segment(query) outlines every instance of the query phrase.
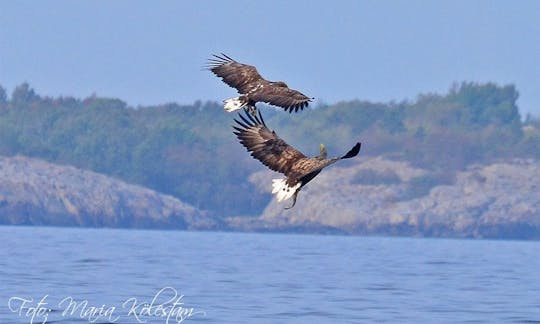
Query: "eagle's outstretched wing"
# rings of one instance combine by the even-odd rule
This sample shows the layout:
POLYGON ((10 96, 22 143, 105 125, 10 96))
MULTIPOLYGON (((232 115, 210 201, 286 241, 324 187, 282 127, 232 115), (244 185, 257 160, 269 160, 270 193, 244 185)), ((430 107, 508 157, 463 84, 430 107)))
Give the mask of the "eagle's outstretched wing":
POLYGON ((263 102, 283 108, 290 113, 294 111, 296 112, 308 106, 309 102, 313 100, 299 91, 288 88, 284 83, 269 82, 251 92, 249 98, 256 102, 263 102))
POLYGON ((333 164, 339 160, 352 158, 358 155, 361 147, 361 143, 357 142, 346 154, 340 157, 336 157, 328 159, 324 158, 312 158, 304 159, 295 165, 289 174, 288 177, 295 179, 300 179, 304 185, 310 181, 314 177, 326 167, 333 164))
POLYGON ((260 111, 257 117, 246 112, 245 117, 239 113, 239 119, 235 119, 234 134, 239 138, 240 142, 251 154, 255 158, 274 171, 280 172, 286 175, 286 179, 274 179, 272 185, 272 193, 276 195, 278 202, 293 197, 293 205, 285 209, 291 208, 295 205, 298 194, 302 187, 308 183, 322 171, 322 169, 342 159, 348 159, 357 156, 360 150, 361 145, 359 142, 343 156, 327 159, 324 147, 321 148, 321 154, 317 157, 309 158, 279 138, 275 132, 269 130, 265 124, 260 111))
POLYGON ((259 111, 259 116, 254 116, 247 114, 243 115, 239 114, 240 120, 235 119, 237 125, 232 127, 235 129, 234 134, 239 138, 240 142, 251 154, 255 158, 261 162, 272 170, 282 173, 286 175, 291 172, 291 168, 298 160, 307 158, 306 156, 277 136, 275 132, 268 129, 259 111))
POLYGON ((215 57, 208 60, 207 68, 217 76, 221 78, 225 84, 238 90, 239 93, 246 94, 252 90, 261 81, 265 81, 254 66, 240 63, 221 52, 221 56, 217 55, 212 55, 215 57))
POLYGON ((300 110, 306 107, 313 98, 308 97, 297 90, 291 89, 283 82, 274 82, 266 80, 260 75, 255 67, 247 64, 240 63, 225 54, 221 53, 221 55, 213 55, 213 58, 209 59, 206 67, 217 76, 221 78, 226 84, 236 89, 239 93, 247 96, 252 103, 261 102, 284 108, 287 111, 291 112, 300 110))

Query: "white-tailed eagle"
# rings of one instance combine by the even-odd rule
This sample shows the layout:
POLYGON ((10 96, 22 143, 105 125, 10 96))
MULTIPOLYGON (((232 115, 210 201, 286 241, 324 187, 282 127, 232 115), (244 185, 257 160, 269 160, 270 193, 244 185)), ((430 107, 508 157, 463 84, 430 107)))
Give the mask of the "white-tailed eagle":
POLYGON ((281 107, 290 112, 301 110, 306 107, 313 98, 308 97, 296 90, 290 89, 284 82, 280 81, 274 82, 265 80, 258 72, 254 66, 240 63, 222 53, 221 56, 215 55, 208 61, 207 68, 217 76, 221 78, 223 82, 237 90, 240 96, 233 98, 224 100, 224 110, 231 112, 246 107, 253 113, 255 112, 255 103, 262 102, 272 105, 281 107))
POLYGON ((273 188, 272 193, 275 194, 278 201, 282 201, 287 199, 293 197, 293 204, 286 209, 292 208, 296 202, 297 196, 302 187, 304 186, 322 171, 322 169, 340 160, 355 157, 360 151, 361 143, 357 143, 349 152, 342 156, 328 159, 324 145, 321 144, 320 151, 320 155, 316 157, 307 157, 302 153, 282 140, 275 132, 268 129, 259 111, 259 116, 248 114, 239 114, 240 119, 235 119, 234 133, 238 138, 240 142, 254 158, 258 160, 272 170, 279 172, 285 175, 286 179, 273 179, 273 188))

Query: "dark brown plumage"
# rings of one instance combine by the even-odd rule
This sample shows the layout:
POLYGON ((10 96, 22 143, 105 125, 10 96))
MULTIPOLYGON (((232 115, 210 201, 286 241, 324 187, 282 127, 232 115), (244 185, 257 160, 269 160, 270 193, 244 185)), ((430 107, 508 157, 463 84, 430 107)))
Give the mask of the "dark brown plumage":
POLYGON ((354 157, 359 153, 361 144, 357 143, 348 153, 343 156, 328 159, 323 145, 321 145, 321 155, 317 157, 307 157, 302 153, 282 140, 275 132, 268 129, 259 111, 259 116, 253 116, 250 114, 239 114, 239 119, 235 119, 234 133, 238 138, 240 142, 254 158, 260 161, 270 169, 284 174, 287 179, 273 179, 273 192, 279 201, 293 197, 293 203, 291 209, 294 205, 300 189, 321 172, 322 169, 342 159, 346 159, 354 157))
POLYGON ((207 68, 223 80, 224 83, 236 89, 240 95, 239 97, 224 100, 226 111, 233 111, 247 106, 250 110, 254 111, 256 102, 262 102, 281 107, 290 113, 307 107, 309 102, 313 99, 308 97, 296 90, 290 89, 284 82, 280 81, 274 82, 265 80, 258 72, 254 66, 240 63, 222 53, 221 56, 215 55, 208 62, 207 68))

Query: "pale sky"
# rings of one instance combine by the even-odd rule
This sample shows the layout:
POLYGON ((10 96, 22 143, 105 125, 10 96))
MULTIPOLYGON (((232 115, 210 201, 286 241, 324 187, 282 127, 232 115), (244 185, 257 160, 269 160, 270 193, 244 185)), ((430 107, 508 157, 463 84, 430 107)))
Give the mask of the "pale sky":
POLYGON ((453 82, 469 81, 482 82, 492 81, 502 85, 513 82, 520 93, 519 105, 522 114, 529 112, 540 116, 540 1, 378 1, 70 1, 16 1, 0 0, 0 83, 10 93, 16 85, 26 81, 40 94, 50 96, 71 95, 83 98, 92 94, 119 98, 134 106, 172 102, 190 104, 197 100, 221 100, 237 93, 207 71, 200 70, 212 53, 224 52, 239 61, 257 66, 260 73, 268 79, 285 81, 289 86, 326 103, 356 99, 376 101, 414 100, 419 93, 445 93, 453 82))

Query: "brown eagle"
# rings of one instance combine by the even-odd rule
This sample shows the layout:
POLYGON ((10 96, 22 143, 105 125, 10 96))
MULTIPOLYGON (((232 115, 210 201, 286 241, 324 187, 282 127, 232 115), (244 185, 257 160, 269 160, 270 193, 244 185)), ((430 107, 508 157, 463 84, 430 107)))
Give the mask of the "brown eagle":
POLYGON ((240 119, 235 119, 236 125, 233 126, 235 134, 241 143, 253 157, 261 162, 272 170, 282 173, 287 177, 284 179, 273 179, 273 188, 272 192, 280 202, 293 196, 293 204, 285 209, 291 209, 295 204, 300 189, 320 173, 322 169, 340 160, 355 157, 360 151, 361 143, 357 143, 349 152, 342 156, 328 159, 325 147, 321 143, 320 150, 320 155, 316 157, 307 157, 302 153, 282 140, 275 132, 268 129, 259 110, 258 116, 249 114, 239 114, 240 119))
POLYGON ((273 82, 265 80, 258 72, 254 66, 240 63, 222 53, 221 56, 213 54, 213 58, 209 59, 206 68, 222 79, 224 83, 237 90, 240 96, 233 98, 224 100, 224 110, 231 112, 246 107, 254 114, 256 110, 255 105, 258 101, 281 107, 290 113, 294 110, 296 112, 305 108, 312 99, 303 94, 298 91, 291 89, 282 81, 273 82))

